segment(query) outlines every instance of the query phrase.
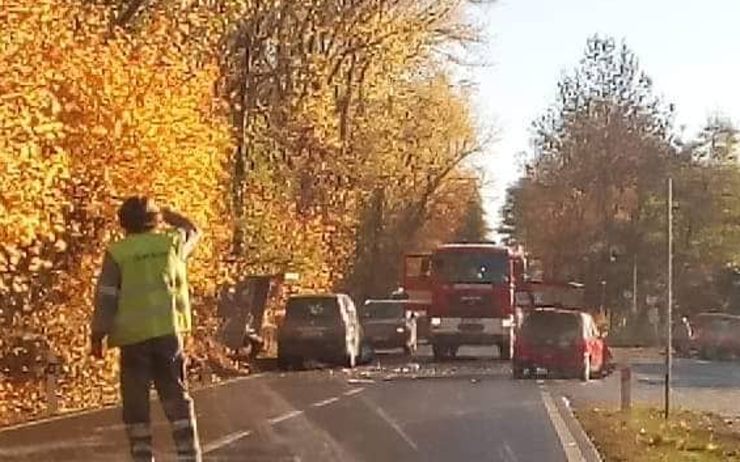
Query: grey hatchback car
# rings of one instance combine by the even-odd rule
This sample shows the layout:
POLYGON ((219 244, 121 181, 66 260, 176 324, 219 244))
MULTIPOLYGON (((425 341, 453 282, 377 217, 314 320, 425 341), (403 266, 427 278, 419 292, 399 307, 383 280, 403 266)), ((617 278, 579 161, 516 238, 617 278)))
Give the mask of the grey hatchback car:
POLYGON ((278 332, 278 368, 285 369, 302 366, 306 359, 345 364, 353 368, 358 362, 362 340, 362 332, 356 308, 352 300, 347 294, 316 294, 293 296, 289 298, 283 323, 278 332))
POLYGON ((367 300, 362 307, 360 316, 365 339, 372 347, 380 349, 390 349, 401 348, 408 354, 415 353, 418 344, 416 315, 407 309, 403 301, 395 300, 367 300))

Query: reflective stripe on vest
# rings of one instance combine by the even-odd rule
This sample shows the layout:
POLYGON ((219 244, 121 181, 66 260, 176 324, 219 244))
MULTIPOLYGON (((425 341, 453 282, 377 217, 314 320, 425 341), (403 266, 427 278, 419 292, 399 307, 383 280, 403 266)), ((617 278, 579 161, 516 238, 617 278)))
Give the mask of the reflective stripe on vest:
POLYGON ((183 239, 181 234, 177 232, 133 234, 111 245, 108 251, 119 267, 121 278, 121 285, 118 295, 118 308, 109 341, 112 346, 127 345, 170 334, 188 332, 191 327, 191 319, 186 269, 182 254, 183 239))

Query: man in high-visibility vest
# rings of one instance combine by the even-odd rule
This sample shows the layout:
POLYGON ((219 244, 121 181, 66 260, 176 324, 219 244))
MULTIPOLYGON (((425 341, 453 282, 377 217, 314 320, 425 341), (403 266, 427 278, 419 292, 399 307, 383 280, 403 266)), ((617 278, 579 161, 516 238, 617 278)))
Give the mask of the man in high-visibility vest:
POLYGON ((125 232, 124 238, 110 245, 105 255, 95 294, 95 306, 91 329, 92 354, 101 359, 104 355, 104 342, 107 337, 107 346, 120 347, 120 380, 124 421, 129 439, 131 455, 135 461, 154 461, 150 420, 150 387, 153 382, 170 425, 179 461, 200 461, 201 457, 193 404, 186 387, 183 338, 191 329, 191 316, 186 267, 186 261, 200 237, 200 232, 192 221, 168 209, 159 210, 151 199, 144 197, 132 197, 125 200, 118 212, 119 221, 125 232), (160 222, 170 225, 173 229, 162 229, 160 222))

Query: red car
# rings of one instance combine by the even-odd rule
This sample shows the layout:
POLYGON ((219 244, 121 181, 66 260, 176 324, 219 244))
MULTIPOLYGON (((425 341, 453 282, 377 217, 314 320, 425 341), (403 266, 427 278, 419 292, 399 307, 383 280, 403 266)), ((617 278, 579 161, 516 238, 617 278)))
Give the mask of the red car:
POLYGON ((512 370, 514 378, 522 378, 527 374, 531 376, 535 375, 539 369, 545 369, 548 374, 552 374, 578 377, 585 381, 599 374, 606 372, 611 362, 611 355, 590 314, 578 311, 546 308, 538 308, 527 314, 515 338, 514 355, 512 362, 512 370))

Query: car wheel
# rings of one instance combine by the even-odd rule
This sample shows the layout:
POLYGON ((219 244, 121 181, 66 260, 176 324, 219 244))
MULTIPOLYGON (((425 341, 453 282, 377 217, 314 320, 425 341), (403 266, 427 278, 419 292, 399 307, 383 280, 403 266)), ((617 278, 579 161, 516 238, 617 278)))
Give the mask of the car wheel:
POLYGON ((579 376, 582 381, 586 382, 590 380, 592 372, 591 365, 590 356, 584 356, 583 364, 579 373, 579 376))
POLYGON ((290 365, 289 362, 285 356, 279 355, 278 354, 277 361, 277 366, 279 370, 284 370, 282 371, 288 370, 290 365))
POLYGON ((279 370, 287 371, 293 369, 299 369, 302 367, 303 363, 302 359, 295 357, 291 356, 287 356, 278 354, 277 363, 279 370))
POLYGON ((375 355, 375 351, 371 343, 366 341, 362 341, 360 348, 360 352, 358 360, 359 364, 368 364, 372 362, 375 355))
POLYGON ((498 345, 499 349, 499 355, 501 360, 510 360, 513 355, 513 343, 510 339, 506 340, 498 345))
POLYGON ((525 370, 524 367, 516 362, 512 362, 512 375, 514 379, 523 379, 525 370))
POLYGON ((445 346, 440 344, 434 343, 433 342, 432 347, 434 360, 438 360, 437 361, 446 359, 448 354, 448 348, 445 346))

